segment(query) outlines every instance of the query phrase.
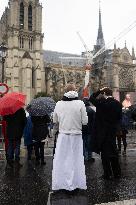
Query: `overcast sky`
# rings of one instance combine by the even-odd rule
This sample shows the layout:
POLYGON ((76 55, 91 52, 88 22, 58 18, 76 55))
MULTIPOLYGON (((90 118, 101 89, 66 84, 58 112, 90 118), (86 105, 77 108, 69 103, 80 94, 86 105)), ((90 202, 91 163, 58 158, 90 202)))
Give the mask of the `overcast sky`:
MULTIPOLYGON (((89 49, 93 49, 93 46, 96 42, 98 27, 99 4, 99 0, 41 0, 43 7, 43 32, 45 36, 43 45, 44 49, 49 50, 60 51, 79 54, 84 50, 82 43, 76 33, 78 30, 89 48, 89 49)), ((121 32, 135 21, 136 21, 136 0, 101 0, 102 24, 104 37, 106 44, 115 37, 121 32)), ((127 47, 131 50, 132 46, 134 46, 136 51, 136 27, 126 35, 117 42, 117 47, 123 48, 126 40, 127 47)), ((8 3, 8 0, 0 0, 0 17, 8 3)))

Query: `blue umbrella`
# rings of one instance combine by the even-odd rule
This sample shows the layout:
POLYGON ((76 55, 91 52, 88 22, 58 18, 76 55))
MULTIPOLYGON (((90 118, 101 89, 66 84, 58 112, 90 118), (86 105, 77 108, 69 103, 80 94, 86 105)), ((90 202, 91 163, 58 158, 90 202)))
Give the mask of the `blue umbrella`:
POLYGON ((33 116, 43 116, 47 114, 50 115, 54 110, 56 103, 51 97, 39 97, 37 98, 32 100, 29 105, 28 105, 26 109, 32 117, 33 116))

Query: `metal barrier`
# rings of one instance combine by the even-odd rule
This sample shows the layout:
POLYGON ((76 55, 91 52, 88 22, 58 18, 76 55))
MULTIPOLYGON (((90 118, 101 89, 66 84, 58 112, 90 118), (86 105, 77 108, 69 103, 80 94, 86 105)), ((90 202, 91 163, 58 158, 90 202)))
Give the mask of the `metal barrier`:
POLYGON ((0 160, 3 160, 5 157, 5 148, 4 137, 2 131, 2 124, 0 121, 0 160))

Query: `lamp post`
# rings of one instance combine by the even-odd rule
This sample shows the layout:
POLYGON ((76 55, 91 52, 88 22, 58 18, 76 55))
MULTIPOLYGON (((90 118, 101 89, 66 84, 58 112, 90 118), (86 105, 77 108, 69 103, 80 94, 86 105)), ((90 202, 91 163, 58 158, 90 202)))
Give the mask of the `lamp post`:
POLYGON ((4 43, 3 42, 0 46, 0 56, 2 64, 2 75, 1 80, 3 84, 4 82, 4 66, 7 53, 7 49, 8 49, 4 43))

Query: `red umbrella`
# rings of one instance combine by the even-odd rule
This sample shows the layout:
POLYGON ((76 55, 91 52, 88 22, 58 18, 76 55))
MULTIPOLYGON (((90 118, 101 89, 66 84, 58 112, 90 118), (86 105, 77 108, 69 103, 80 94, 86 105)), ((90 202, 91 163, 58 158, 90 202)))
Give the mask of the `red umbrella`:
POLYGON ((8 93, 3 96, 5 97, 0 98, 0 115, 2 116, 6 115, 13 114, 18 110, 25 105, 26 94, 25 96, 23 93, 11 92, 13 93, 8 93))

